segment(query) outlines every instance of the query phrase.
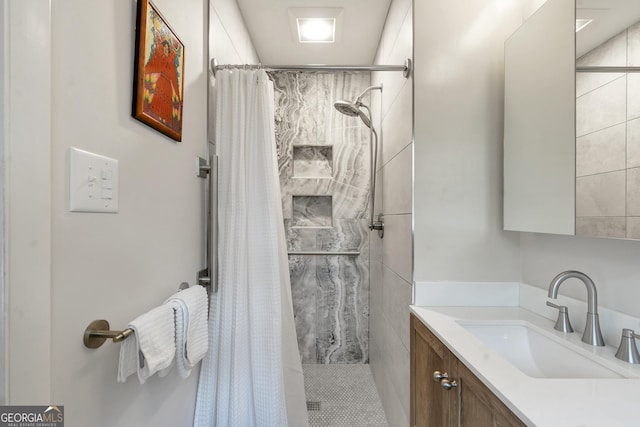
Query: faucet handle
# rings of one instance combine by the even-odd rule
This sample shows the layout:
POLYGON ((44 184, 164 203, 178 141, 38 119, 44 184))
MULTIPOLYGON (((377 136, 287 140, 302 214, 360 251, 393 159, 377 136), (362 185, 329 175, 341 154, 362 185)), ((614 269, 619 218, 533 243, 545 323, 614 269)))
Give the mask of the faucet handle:
POLYGON ((636 334, 632 329, 623 328, 622 333, 621 341, 618 349, 615 355, 615 357, 626 362, 634 364, 640 364, 640 354, 638 351, 635 340, 636 338, 640 338, 640 335, 636 334))
POLYGON ((554 308, 559 310, 558 317, 556 322, 553 329, 566 333, 570 333, 574 332, 568 314, 568 307, 564 306, 560 306, 550 302, 551 301, 547 301, 546 305, 554 308))

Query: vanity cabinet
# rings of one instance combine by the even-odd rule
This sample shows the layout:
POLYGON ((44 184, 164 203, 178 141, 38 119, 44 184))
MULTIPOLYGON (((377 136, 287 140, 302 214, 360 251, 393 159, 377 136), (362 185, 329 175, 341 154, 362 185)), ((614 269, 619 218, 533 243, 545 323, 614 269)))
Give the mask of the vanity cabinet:
POLYGON ((439 427, 452 426, 489 427, 526 426, 523 422, 506 407, 463 363, 459 361, 451 351, 412 314, 410 339, 411 353, 411 399, 410 418, 412 427, 439 427), (435 379, 439 372, 441 379, 435 379))

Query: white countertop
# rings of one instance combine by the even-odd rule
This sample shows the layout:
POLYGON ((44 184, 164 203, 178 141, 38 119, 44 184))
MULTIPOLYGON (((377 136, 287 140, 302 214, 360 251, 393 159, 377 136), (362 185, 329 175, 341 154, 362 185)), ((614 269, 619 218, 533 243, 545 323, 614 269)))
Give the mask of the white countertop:
POLYGON ((640 366, 622 362, 614 357, 616 347, 593 347, 581 342, 581 333, 565 334, 553 330, 554 322, 519 306, 477 307, 411 306, 411 311, 490 389, 519 417, 528 425, 562 427, 578 426, 607 427, 640 426, 640 413, 636 409, 640 400, 640 366), (578 347, 585 349, 595 356, 606 359, 606 363, 636 378, 606 379, 557 379, 535 378, 525 375, 461 326, 457 320, 522 320, 542 328, 578 347))

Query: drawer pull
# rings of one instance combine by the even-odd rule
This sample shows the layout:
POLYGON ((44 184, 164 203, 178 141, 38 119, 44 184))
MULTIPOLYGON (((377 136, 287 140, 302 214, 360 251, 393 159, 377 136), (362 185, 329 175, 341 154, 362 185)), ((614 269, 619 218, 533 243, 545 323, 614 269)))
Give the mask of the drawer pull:
POLYGON ((446 372, 442 373, 442 372, 436 370, 433 374, 433 380, 436 381, 440 381, 448 378, 448 373, 446 372))
POLYGON ((442 388, 448 391, 458 386, 458 384, 455 380, 451 381, 448 379, 442 379, 440 382, 442 388))

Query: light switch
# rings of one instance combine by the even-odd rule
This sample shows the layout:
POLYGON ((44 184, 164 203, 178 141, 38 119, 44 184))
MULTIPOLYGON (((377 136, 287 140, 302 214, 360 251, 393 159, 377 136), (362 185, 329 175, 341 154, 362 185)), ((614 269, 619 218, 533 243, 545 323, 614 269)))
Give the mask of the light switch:
POLYGON ((69 198, 69 211, 74 212, 95 212, 118 213, 118 160, 77 149, 72 147, 70 153, 69 198))

